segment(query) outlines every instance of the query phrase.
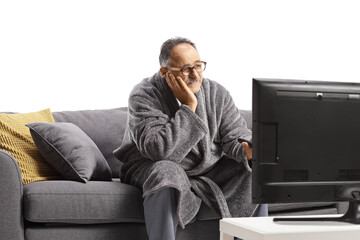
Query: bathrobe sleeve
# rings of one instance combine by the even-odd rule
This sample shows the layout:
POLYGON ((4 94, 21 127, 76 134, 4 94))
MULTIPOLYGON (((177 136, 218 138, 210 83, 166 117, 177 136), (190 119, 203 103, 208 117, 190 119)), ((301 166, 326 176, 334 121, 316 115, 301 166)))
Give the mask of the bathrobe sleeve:
POLYGON ((240 138, 251 141, 252 137, 252 133, 250 129, 248 129, 245 119, 241 115, 239 110, 236 106, 230 94, 226 89, 222 89, 223 93, 222 105, 220 121, 219 128, 219 132, 221 137, 222 147, 225 154, 231 158, 236 160, 240 162, 244 162, 247 169, 250 170, 244 149, 239 141, 238 143, 238 138, 240 138))
POLYGON ((175 98, 172 96, 164 96, 165 93, 143 85, 134 89, 129 99, 129 129, 132 140, 136 145, 141 155, 154 161, 164 160, 168 160, 176 162, 180 162, 190 151, 204 136, 207 132, 206 124, 187 106, 181 105, 173 117, 165 113, 164 109, 169 107, 168 101, 176 99, 169 99, 169 97, 175 98))

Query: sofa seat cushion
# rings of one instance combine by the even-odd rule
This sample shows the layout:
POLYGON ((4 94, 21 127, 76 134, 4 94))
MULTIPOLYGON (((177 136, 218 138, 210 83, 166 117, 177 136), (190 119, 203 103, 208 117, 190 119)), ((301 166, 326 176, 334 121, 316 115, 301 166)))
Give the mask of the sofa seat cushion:
POLYGON ((142 192, 138 189, 132 186, 121 183, 117 178, 111 182, 93 181, 86 183, 71 181, 41 181, 28 184, 24 186, 24 215, 25 219, 31 222, 44 223, 64 223, 87 224, 112 223, 129 222, 144 222, 142 199, 142 192))

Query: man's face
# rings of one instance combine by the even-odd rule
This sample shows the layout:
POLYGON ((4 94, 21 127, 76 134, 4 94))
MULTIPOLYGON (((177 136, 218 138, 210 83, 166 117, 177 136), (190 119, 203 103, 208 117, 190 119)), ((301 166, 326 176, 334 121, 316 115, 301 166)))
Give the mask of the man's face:
MULTIPOLYGON (((170 67, 177 68, 182 68, 187 66, 191 67, 200 62, 200 57, 196 49, 192 45, 185 43, 176 45, 172 50, 172 53, 170 61, 170 67)), ((197 93, 200 89, 202 82, 203 78, 202 76, 202 72, 198 73, 196 70, 192 69, 189 75, 185 76, 179 71, 170 71, 175 77, 180 77, 187 85, 193 93, 197 93)))

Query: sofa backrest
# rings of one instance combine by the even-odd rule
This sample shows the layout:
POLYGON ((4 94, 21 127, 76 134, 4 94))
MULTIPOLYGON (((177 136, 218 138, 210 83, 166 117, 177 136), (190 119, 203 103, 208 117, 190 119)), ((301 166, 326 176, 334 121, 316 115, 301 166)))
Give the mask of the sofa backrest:
POLYGON ((252 111, 250 110, 240 110, 240 113, 241 115, 245 120, 247 124, 247 127, 252 130, 252 111))
MULTIPOLYGON (((106 159, 112 171, 113 177, 115 178, 119 177, 121 162, 114 157, 113 151, 121 145, 126 127, 127 117, 127 107, 120 108, 101 110, 66 111, 60 112, 53 112, 53 115, 56 122, 70 122, 75 124, 79 127, 94 141, 106 159)), ((240 110, 240 112, 248 124, 248 128, 252 129, 251 115, 251 111, 247 110, 240 110)))
POLYGON ((127 119, 127 107, 113 109, 97 110, 69 111, 53 112, 53 115, 56 122, 70 122, 75 124, 87 134, 95 143, 106 159, 112 171, 112 175, 114 178, 118 178, 121 165, 121 162, 114 157, 113 151, 121 145, 125 130, 127 119))

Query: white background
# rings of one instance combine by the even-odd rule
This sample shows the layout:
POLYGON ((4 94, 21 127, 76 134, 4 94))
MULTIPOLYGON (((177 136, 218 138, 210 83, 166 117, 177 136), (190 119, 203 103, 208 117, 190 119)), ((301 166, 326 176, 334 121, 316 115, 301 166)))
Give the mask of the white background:
POLYGON ((0 111, 31 112, 50 107, 52 111, 112 108, 126 106, 129 93, 135 84, 159 70, 158 58, 160 46, 167 39, 176 36, 187 37, 196 43, 202 59, 209 63, 204 76, 217 81, 226 87, 231 93, 238 107, 242 109, 251 109, 252 77, 360 82, 359 60, 360 56, 360 8, 357 0, 219 0, 215 1, 207 0, 158 1, 140 0, 136 1, 80 0, 8 1, 0 0, 0 111))

